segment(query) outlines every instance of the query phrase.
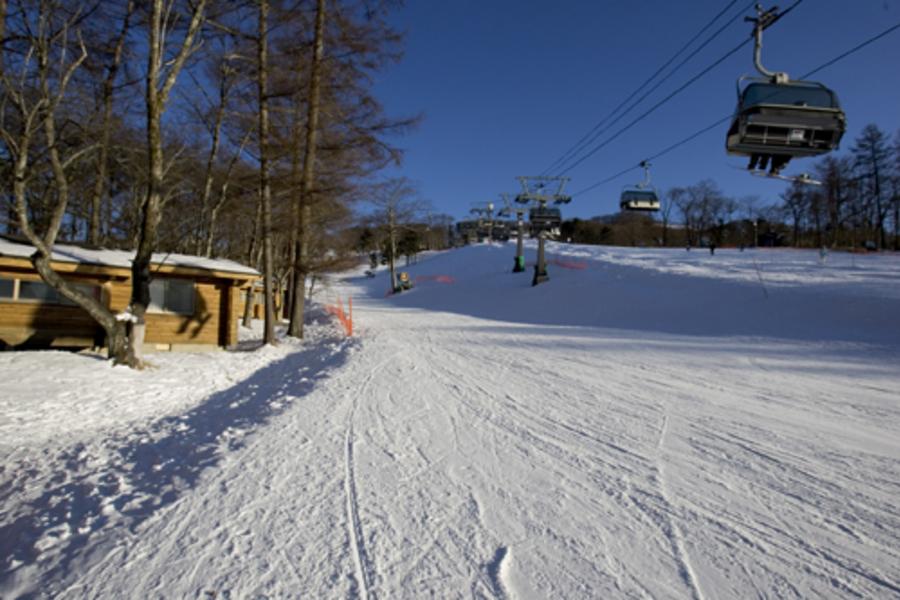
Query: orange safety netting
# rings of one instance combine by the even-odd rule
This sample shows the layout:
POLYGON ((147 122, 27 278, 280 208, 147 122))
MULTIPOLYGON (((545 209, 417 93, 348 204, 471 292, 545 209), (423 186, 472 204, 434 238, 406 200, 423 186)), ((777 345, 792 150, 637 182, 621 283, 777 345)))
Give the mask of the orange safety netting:
POLYGON ((352 297, 349 298, 348 303, 348 311, 344 312, 343 303, 339 295, 337 298, 337 304, 329 304, 325 306, 325 311, 336 317, 343 327, 347 336, 351 337, 353 333, 352 304, 352 297))
POLYGON ((551 264, 564 268, 568 269, 577 270, 584 270, 588 268, 588 262, 583 262, 567 260, 563 260, 556 258, 551 260, 551 264))
POLYGON ((452 276, 446 275, 418 275, 415 279, 416 283, 423 281, 434 281, 439 283, 450 284, 454 284, 455 280, 452 276))

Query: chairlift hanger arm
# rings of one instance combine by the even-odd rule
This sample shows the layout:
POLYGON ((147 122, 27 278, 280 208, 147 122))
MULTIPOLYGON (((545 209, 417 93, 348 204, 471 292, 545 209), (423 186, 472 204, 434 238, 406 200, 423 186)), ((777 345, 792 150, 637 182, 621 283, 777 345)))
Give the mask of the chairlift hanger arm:
POLYGON ((651 184, 650 169, 651 163, 646 160, 641 160, 640 166, 644 171, 644 181, 636 185, 639 189, 652 188, 651 184))
POLYGON ((757 18, 745 17, 745 21, 752 22, 754 26, 751 36, 754 40, 754 65, 758 72, 775 83, 787 83, 789 80, 788 74, 784 72, 777 72, 768 70, 763 66, 761 61, 762 43, 762 32, 776 22, 793 7, 781 13, 777 13, 778 7, 774 6, 767 11, 763 10, 761 4, 756 4, 757 18))

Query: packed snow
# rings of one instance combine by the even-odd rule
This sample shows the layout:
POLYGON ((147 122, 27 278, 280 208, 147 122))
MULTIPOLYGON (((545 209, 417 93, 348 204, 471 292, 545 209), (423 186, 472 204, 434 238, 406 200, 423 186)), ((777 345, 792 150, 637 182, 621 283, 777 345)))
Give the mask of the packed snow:
POLYGON ((306 339, 260 349, 248 338, 234 351, 198 355, 154 354, 152 368, 136 373, 87 355, 46 352, 0 353, 0 597, 379 598, 591 598, 900 597, 900 256, 773 249, 636 249, 550 244, 548 283, 532 288, 530 273, 512 274, 514 244, 484 244, 422 257, 408 268, 415 289, 389 296, 387 275, 344 274, 318 293, 321 304, 353 297, 354 338, 317 312, 306 339))

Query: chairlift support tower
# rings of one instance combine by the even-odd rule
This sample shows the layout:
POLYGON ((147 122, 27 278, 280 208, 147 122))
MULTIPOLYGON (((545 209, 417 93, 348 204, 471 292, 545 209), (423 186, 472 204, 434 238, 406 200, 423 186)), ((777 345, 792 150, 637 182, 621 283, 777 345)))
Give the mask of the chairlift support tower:
POLYGON ((517 245, 516 254, 514 260, 514 267, 512 272, 516 273, 525 271, 525 264, 523 244, 524 230, 524 215, 528 212, 528 208, 523 205, 519 206, 515 206, 510 203, 510 194, 506 193, 501 193, 500 195, 505 205, 498 214, 502 216, 511 216, 515 213, 517 230, 517 245))
POLYGON ((494 222, 493 220, 494 214, 494 205, 491 201, 479 204, 474 204, 470 210, 470 213, 478 215, 479 225, 479 229, 486 225, 488 233, 487 234, 487 241, 492 243, 492 234, 494 222))
POLYGON ((560 204, 567 204, 572 200, 571 196, 564 194, 564 189, 570 178, 561 176, 517 176, 523 191, 515 197, 516 202, 522 204, 532 204, 529 213, 529 220, 532 224, 532 228, 538 230, 538 253, 532 285, 535 286, 548 280, 545 257, 545 241, 552 230, 558 229, 561 224, 561 217, 559 209, 551 209, 547 207, 547 203, 560 204))

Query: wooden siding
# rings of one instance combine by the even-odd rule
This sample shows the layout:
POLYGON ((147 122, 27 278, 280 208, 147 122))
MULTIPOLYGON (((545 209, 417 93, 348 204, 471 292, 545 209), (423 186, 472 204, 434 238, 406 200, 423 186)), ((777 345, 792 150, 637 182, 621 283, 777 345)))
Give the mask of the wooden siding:
MULTIPOLYGON (((183 315, 167 313, 148 312, 146 316, 147 327, 144 341, 149 344, 199 344, 220 345, 219 324, 221 310, 220 306, 219 291, 214 283, 195 281, 194 315, 183 315)), ((128 306, 131 294, 130 282, 126 283, 107 283, 111 308, 115 311, 122 311, 128 306)))
POLYGON ((102 328, 84 311, 78 307, 52 305, 35 302, 11 302, 0 300, 0 343, 10 346, 58 347, 77 346, 89 347, 102 342, 104 335, 102 328))
MULTIPOLYGON (((0 302, 0 345, 34 347, 89 347, 102 342, 104 338, 103 330, 87 313, 77 306, 44 303, 37 301, 14 301, 3 298, 0 302)), ((40 277, 35 273, 0 269, 0 277, 25 281, 40 281, 40 277)), ((101 285, 96 279, 81 277, 72 277, 72 282, 101 285)))

